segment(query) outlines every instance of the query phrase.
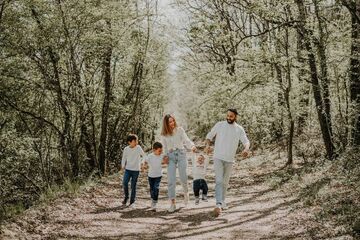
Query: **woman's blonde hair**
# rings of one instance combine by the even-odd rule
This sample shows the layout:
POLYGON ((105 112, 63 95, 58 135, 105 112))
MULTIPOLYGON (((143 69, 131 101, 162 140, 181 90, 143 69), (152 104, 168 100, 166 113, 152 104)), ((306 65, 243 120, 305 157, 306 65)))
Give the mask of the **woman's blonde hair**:
POLYGON ((170 118, 173 118, 175 125, 175 129, 177 126, 176 120, 174 116, 170 114, 166 114, 163 119, 161 135, 165 136, 172 135, 173 133, 173 129, 170 128, 169 123, 170 118))

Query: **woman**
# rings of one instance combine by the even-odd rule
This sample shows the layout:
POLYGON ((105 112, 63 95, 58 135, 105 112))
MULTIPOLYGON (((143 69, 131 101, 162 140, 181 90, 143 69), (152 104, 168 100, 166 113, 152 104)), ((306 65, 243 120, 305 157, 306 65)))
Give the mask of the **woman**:
POLYGON ((168 195, 171 203, 170 205, 169 212, 174 212, 176 209, 175 199, 176 195, 176 167, 178 167, 179 174, 181 183, 183 187, 184 193, 184 199, 185 205, 187 205, 189 198, 187 179, 187 165, 186 150, 183 145, 195 152, 196 148, 194 144, 188 137, 182 127, 178 127, 174 116, 167 114, 163 120, 163 125, 161 135, 161 140, 163 144, 164 153, 168 156, 168 195))

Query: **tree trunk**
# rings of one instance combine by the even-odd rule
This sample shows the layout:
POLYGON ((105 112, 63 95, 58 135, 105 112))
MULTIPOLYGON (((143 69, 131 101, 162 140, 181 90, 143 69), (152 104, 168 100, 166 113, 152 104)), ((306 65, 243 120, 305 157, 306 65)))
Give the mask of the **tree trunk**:
MULTIPOLYGON (((274 66, 276 74, 276 77, 280 86, 281 90, 282 91, 278 92, 277 103, 278 101, 278 107, 281 109, 285 107, 285 103, 283 90, 282 88, 283 82, 282 78, 283 78, 282 74, 282 70, 278 63, 275 63, 274 66)), ((279 122, 274 124, 275 132, 275 137, 277 141, 281 139, 283 137, 284 123, 284 115, 282 109, 280 112, 280 116, 281 118, 279 122)))
POLYGON ((356 8, 356 16, 352 16, 352 41, 351 50, 350 73, 350 95, 352 103, 354 106, 355 113, 354 114, 355 118, 354 119, 354 126, 352 134, 353 144, 360 147, 360 24, 359 20, 360 14, 360 1, 357 0, 354 7, 356 8))
MULTIPOLYGON (((57 101, 64 116, 64 125, 61 136, 59 136, 60 140, 60 146, 62 154, 65 160, 70 162, 71 167, 72 171, 71 172, 72 178, 76 178, 79 171, 78 154, 73 152, 78 149, 72 144, 74 144, 71 138, 71 115, 66 102, 63 97, 63 91, 61 87, 60 80, 60 74, 58 65, 59 59, 55 52, 53 50, 51 46, 47 46, 47 53, 49 56, 53 72, 51 77, 47 75, 46 70, 42 70, 43 73, 48 82, 50 90, 51 90, 55 93, 57 101)), ((32 15, 37 23, 40 30, 43 31, 43 27, 40 20, 39 16, 35 8, 31 8, 32 15)), ((68 162, 64 166, 64 172, 66 176, 68 172, 68 162)))
MULTIPOLYGON (((291 75, 291 66, 289 50, 290 49, 289 42, 289 30, 287 27, 285 30, 285 46, 286 60, 287 58, 286 65, 286 73, 287 85, 285 89, 284 90, 284 96, 286 104, 289 123, 289 127, 288 148, 288 159, 286 165, 290 165, 293 164, 293 145, 294 131, 295 123, 291 111, 290 94, 292 86, 291 75)), ((288 16, 290 15, 290 9, 287 8, 288 16)))
POLYGON ((93 149, 93 145, 91 143, 91 138, 90 138, 86 124, 87 123, 85 123, 81 125, 81 131, 82 137, 81 139, 85 149, 88 162, 91 171, 95 170, 96 166, 97 168, 96 159, 93 149))
POLYGON ((311 33, 305 28, 306 17, 305 13, 305 9, 303 0, 294 0, 297 5, 299 13, 299 17, 300 23, 299 21, 298 27, 300 32, 303 37, 305 46, 308 53, 308 62, 310 69, 310 73, 313 90, 313 92, 316 108, 321 130, 324 143, 326 149, 327 157, 332 160, 335 156, 334 146, 332 140, 331 131, 327 123, 327 118, 324 107, 323 102, 324 102, 321 93, 315 56, 313 51, 310 39, 312 39, 311 33))
MULTIPOLYGON (((102 109, 101 124, 101 129, 99 147, 99 156, 98 160, 99 164, 100 172, 104 176, 106 172, 106 149, 107 137, 108 127, 109 109, 111 93, 111 67, 112 47, 108 46, 107 52, 105 53, 105 57, 103 62, 104 84, 104 97, 102 109)), ((110 31, 111 26, 109 21, 107 21, 107 24, 110 31)))
POLYGON ((324 111, 326 123, 331 139, 333 139, 332 125, 331 120, 331 110, 330 93, 329 89, 330 81, 328 77, 328 71, 326 55, 326 45, 325 38, 326 38, 324 30, 325 26, 323 22, 324 21, 321 15, 320 16, 320 12, 318 4, 318 0, 313 0, 313 1, 315 8, 315 14, 318 21, 319 37, 319 39, 315 41, 318 48, 318 52, 320 65, 320 82, 322 87, 324 111))
POLYGON ((342 0, 343 4, 349 11, 351 15, 351 45, 350 68, 349 80, 350 90, 350 98, 353 109, 353 120, 351 137, 351 141, 352 145, 356 146, 360 146, 360 0, 342 0))
POLYGON ((304 56, 305 47, 303 37, 298 29, 297 30, 297 62, 298 60, 300 66, 297 74, 299 81, 301 85, 300 96, 300 112, 297 121, 298 126, 297 129, 297 134, 300 135, 302 134, 304 130, 304 126, 306 125, 306 121, 308 117, 309 97, 310 87, 306 80, 306 76, 307 76, 305 64, 306 64, 306 60, 304 56))
POLYGON ((1 2, 0 5, 0 34, 2 31, 2 27, 1 29, 2 24, 2 20, 3 16, 6 6, 5 6, 7 2, 7 0, 6 2, 5 0, 1 2))

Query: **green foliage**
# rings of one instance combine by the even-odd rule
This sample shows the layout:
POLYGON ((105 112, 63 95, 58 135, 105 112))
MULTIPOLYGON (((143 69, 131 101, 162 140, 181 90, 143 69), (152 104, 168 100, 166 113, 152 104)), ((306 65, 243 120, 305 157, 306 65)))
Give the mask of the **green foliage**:
MULTIPOLYGON (((187 32, 186 45, 191 51, 185 55, 181 77, 187 92, 192 92, 195 96, 184 98, 183 109, 187 114, 190 128, 203 136, 215 122, 224 119, 226 108, 235 107, 240 111, 239 121, 246 129, 254 146, 258 147, 272 142, 280 142, 290 136, 290 121, 295 121, 295 137, 308 138, 319 136, 320 130, 310 84, 310 70, 308 64, 308 51, 299 45, 303 37, 299 35, 297 22, 298 10, 294 1, 255 1, 250 2, 212 1, 195 0, 190 4, 180 1, 189 12, 191 19, 187 32), (289 103, 285 102, 287 96, 289 103)), ((334 134, 333 139, 338 151, 343 151, 347 146, 350 128, 349 96, 347 78, 350 49, 350 14, 341 4, 334 2, 319 1, 320 16, 329 21, 325 26, 325 40, 327 71, 330 87, 331 116, 334 134)), ((313 49, 317 49, 320 36, 320 31, 314 10, 313 1, 306 1, 309 20, 305 26, 312 34, 313 49)), ((317 60, 318 73, 321 79, 321 62, 317 60)), ((317 59, 319 53, 314 51, 317 59)))
POLYGON ((12 123, 8 123, 11 130, 5 131, 0 131, 0 176, 0 194, 1 192, 0 204, 2 207, 0 210, 0 215, 4 216, 8 214, 12 215, 14 213, 18 212, 22 209, 30 206, 32 202, 39 195, 43 185, 41 179, 42 177, 38 162, 37 154, 33 148, 32 143, 37 140, 27 135, 16 132, 15 127, 12 123))
POLYGON ((73 181, 70 179, 65 179, 64 183, 60 185, 59 184, 55 184, 46 188, 46 189, 40 196, 38 200, 41 203, 48 203, 62 196, 76 196, 85 188, 93 185, 98 181, 97 179, 90 176, 86 180, 82 181, 73 181))
POLYGON ((69 1, 5 1, 0 23, 0 95, 0 130, 1 158, 0 169, 2 217, 6 217, 10 211, 4 211, 18 205, 27 208, 37 199, 52 199, 63 191, 75 193, 87 177, 99 174, 99 154, 100 132, 106 132, 105 153, 107 172, 116 171, 125 141, 126 135, 130 132, 138 133, 142 145, 150 146, 155 136, 154 129, 158 128, 165 99, 166 78, 167 43, 155 35, 152 27, 155 20, 155 5, 148 5, 140 1, 91 1, 81 2, 73 0, 69 1), (106 59, 111 49, 110 62, 110 72, 111 84, 109 93, 105 93, 104 82, 106 59), (104 99, 108 94, 110 101, 108 111, 103 112, 104 99), (107 128, 103 129, 103 122, 107 122, 107 128))
POLYGON ((344 226, 345 231, 355 236, 359 233, 356 231, 360 213, 360 185, 358 184, 360 180, 360 167, 355 165, 351 168, 348 168, 349 164, 358 163, 359 150, 353 149, 348 149, 339 159, 333 162, 325 160, 321 162, 309 162, 301 168, 295 169, 285 169, 271 175, 269 179, 275 187, 281 187, 286 191, 293 194, 301 200, 303 205, 299 207, 308 207, 315 209, 314 213, 318 222, 326 222, 330 219, 340 226, 344 226))

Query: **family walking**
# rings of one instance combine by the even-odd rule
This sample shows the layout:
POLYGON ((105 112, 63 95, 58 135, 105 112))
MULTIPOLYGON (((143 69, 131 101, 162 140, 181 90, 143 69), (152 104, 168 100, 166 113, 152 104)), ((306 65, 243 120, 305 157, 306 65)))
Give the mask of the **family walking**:
POLYGON ((238 113, 236 109, 228 109, 226 119, 217 123, 206 136, 206 146, 204 150, 206 155, 198 153, 196 146, 189 138, 183 128, 177 125, 175 117, 169 114, 164 116, 161 134, 161 142, 154 142, 151 154, 146 155, 142 148, 138 145, 138 139, 136 135, 130 134, 127 139, 128 146, 124 148, 121 166, 125 170, 122 183, 124 192, 124 198, 121 204, 126 205, 130 198, 129 207, 135 207, 137 180, 141 170, 148 171, 148 179, 150 190, 150 194, 152 201, 151 208, 156 211, 160 185, 162 176, 162 167, 167 165, 168 191, 168 196, 170 203, 169 212, 174 212, 176 208, 176 168, 178 171, 180 180, 184 194, 184 204, 187 205, 189 201, 189 192, 187 168, 188 163, 186 153, 186 148, 193 152, 192 161, 193 191, 195 198, 195 205, 199 204, 201 191, 201 200, 208 201, 207 195, 208 189, 207 183, 205 179, 206 171, 208 164, 208 155, 212 152, 211 143, 215 138, 213 154, 215 177, 215 193, 216 205, 214 209, 215 216, 218 216, 222 210, 227 208, 226 201, 226 195, 236 153, 240 140, 245 149, 241 153, 243 157, 247 157, 249 153, 250 143, 243 128, 236 122, 238 113), (129 196, 129 183, 130 182, 131 192, 129 196))

